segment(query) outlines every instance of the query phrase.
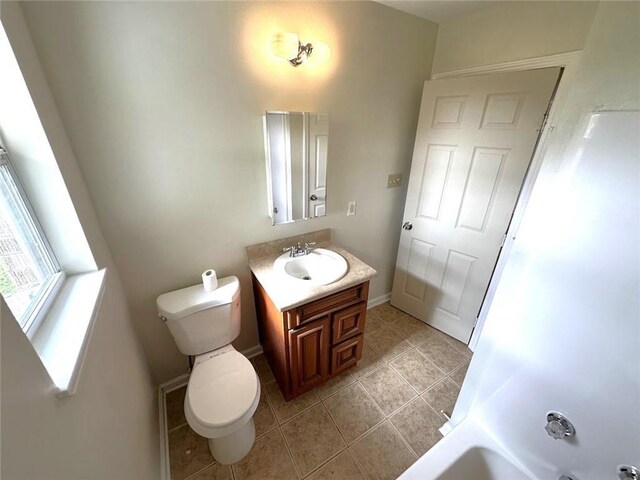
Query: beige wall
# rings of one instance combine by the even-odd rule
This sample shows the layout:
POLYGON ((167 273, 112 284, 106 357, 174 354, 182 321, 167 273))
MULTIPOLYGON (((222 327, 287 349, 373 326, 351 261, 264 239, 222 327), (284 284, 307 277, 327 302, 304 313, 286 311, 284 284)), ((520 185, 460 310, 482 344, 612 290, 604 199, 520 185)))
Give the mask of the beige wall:
POLYGON ((4 302, 0 299, 1 430, 1 477, 8 480, 21 479, 157 479, 160 473, 157 392, 140 342, 134 330, 120 280, 101 232, 77 164, 54 105, 18 5, 4 1, 0 9, 0 16, 23 73, 93 254, 100 268, 107 267, 109 271, 104 295, 89 343, 75 396, 61 399, 55 397, 53 385, 37 355, 4 302))
POLYGON ((476 66, 487 65, 509 61, 543 56, 583 49, 598 3, 582 1, 540 1, 536 2, 520 1, 504 1, 489 9, 441 23, 439 27, 436 50, 433 66, 433 73, 438 73, 476 66))
POLYGON ((26 2, 23 7, 39 55, 122 279, 142 341, 158 382, 186 372, 187 359, 179 354, 165 326, 156 318, 155 297, 164 292, 198 283, 202 270, 213 266, 221 276, 236 275, 241 279, 243 312, 242 334, 235 344, 240 350, 258 344, 250 277, 244 251, 245 245, 330 227, 336 240, 380 272, 371 284, 371 298, 390 292, 406 188, 386 189, 387 175, 398 171, 408 175, 423 80, 429 78, 437 25, 372 2, 273 3, 249 2, 156 3, 26 2), (261 115, 265 109, 316 111, 330 115, 330 140, 328 166, 328 210, 325 218, 272 228, 266 214, 266 190, 261 115), (325 67, 310 70, 272 61, 264 47, 277 31, 292 31, 322 40, 332 48, 332 58, 325 67), (346 217, 347 201, 358 201, 357 216, 346 217))

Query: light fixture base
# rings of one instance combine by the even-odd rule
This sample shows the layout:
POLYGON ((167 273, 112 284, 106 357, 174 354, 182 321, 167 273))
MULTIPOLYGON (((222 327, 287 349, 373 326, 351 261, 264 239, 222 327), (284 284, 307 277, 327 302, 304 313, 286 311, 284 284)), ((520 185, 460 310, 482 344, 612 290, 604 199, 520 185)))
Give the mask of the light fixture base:
POLYGON ((306 58, 310 57, 313 51, 313 46, 310 42, 304 45, 299 42, 298 51, 298 55, 294 58, 289 60, 289 62, 292 66, 296 67, 302 64, 306 58))

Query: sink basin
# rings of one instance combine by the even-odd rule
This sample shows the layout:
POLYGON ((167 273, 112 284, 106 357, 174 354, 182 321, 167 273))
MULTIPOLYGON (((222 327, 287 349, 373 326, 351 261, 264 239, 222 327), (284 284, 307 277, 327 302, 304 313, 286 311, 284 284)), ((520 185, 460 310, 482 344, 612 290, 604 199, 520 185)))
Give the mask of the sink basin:
POLYGON ((289 253, 286 253, 277 258, 274 263, 274 270, 279 273, 291 279, 295 279, 308 284, 317 285, 326 285, 334 282, 340 279, 347 273, 348 265, 345 259, 339 254, 333 251, 320 248, 316 248, 306 255, 297 257, 290 257, 289 253))

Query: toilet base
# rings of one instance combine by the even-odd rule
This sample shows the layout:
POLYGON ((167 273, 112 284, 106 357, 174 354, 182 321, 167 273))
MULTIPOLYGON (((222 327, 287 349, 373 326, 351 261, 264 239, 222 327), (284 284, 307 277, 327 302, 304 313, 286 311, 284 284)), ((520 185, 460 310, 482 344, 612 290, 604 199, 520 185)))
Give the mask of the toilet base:
POLYGON ((246 456, 252 448, 255 438, 255 428, 253 418, 250 418, 248 422, 237 430, 226 436, 218 438, 209 438, 208 441, 211 453, 218 463, 225 465, 236 463, 246 456))

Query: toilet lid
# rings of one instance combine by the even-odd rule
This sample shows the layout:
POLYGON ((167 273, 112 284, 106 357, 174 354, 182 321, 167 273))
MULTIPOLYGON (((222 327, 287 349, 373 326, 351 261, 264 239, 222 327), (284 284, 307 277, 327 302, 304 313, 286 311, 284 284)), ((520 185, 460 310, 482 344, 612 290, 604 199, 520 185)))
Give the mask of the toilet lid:
POLYGON ((258 380, 254 368, 247 358, 235 350, 212 357, 201 363, 196 364, 189 380, 186 397, 193 414, 201 424, 211 427, 222 427, 237 420, 246 413, 255 401, 258 390, 258 380))

